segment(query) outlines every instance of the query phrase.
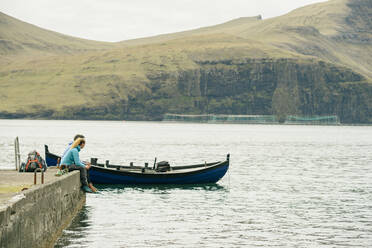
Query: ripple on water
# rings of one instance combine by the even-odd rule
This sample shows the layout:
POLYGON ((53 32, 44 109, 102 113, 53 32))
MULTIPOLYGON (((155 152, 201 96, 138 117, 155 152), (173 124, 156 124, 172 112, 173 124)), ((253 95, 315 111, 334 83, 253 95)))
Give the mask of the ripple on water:
POLYGON ((226 176, 218 184, 190 186, 158 186, 154 187, 132 186, 98 186, 101 194, 87 195, 87 203, 58 241, 55 247, 255 247, 370 247, 372 243, 372 171, 371 163, 372 127, 343 127, 234 125, 173 124, 124 122, 45 121, 4 121, 0 122, 0 147, 3 152, 0 161, 0 168, 13 168, 14 151, 13 144, 15 136, 19 136, 24 160, 26 152, 35 149, 43 152, 43 145, 48 144, 52 152, 61 153, 75 133, 84 133, 88 140, 86 148, 80 153, 83 158, 97 157, 101 160, 109 159, 113 163, 128 163, 132 161, 136 164, 152 163, 156 157, 160 160, 168 160, 173 165, 190 164, 224 159, 227 153, 231 153, 230 177, 226 176))

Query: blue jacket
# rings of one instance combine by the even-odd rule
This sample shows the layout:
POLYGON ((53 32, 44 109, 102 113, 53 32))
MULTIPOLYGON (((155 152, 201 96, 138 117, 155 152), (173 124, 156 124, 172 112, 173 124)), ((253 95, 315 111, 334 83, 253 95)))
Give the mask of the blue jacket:
POLYGON ((81 162, 79 157, 79 153, 81 149, 80 146, 78 146, 68 151, 66 155, 63 158, 61 162, 61 164, 67 165, 71 165, 74 164, 78 166, 82 166, 85 167, 85 165, 81 162))
POLYGON ((67 154, 70 149, 72 144, 73 144, 73 141, 69 142, 69 143, 67 147, 63 153, 62 158, 61 156, 61 160, 62 162, 64 158, 67 154))

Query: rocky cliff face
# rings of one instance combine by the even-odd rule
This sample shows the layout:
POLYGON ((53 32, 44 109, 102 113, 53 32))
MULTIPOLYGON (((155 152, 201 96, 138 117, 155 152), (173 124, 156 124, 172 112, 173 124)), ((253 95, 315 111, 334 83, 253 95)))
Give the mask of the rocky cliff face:
POLYGON ((366 123, 371 121, 372 113, 371 114, 372 85, 367 83, 362 75, 353 72, 349 69, 322 62, 310 61, 303 61, 291 59, 280 59, 276 60, 266 59, 235 61, 210 61, 200 62, 200 69, 179 73, 176 84, 178 91, 182 96, 195 99, 193 111, 197 112, 243 114, 274 114, 280 117, 291 114, 310 115, 329 115, 334 114, 339 115, 342 122, 347 123, 366 123))
POLYGON ((94 109, 87 108, 70 110, 71 118, 76 115, 88 118, 100 118, 146 120, 160 120, 163 114, 168 112, 173 113, 193 114, 204 113, 229 114, 275 114, 281 119, 290 114, 307 115, 338 115, 342 123, 372 123, 372 84, 366 82, 364 77, 348 69, 317 61, 303 61, 291 59, 280 59, 276 60, 268 59, 249 59, 245 61, 208 61, 198 62, 200 68, 170 73, 162 72, 156 75, 152 74, 145 90, 129 97, 127 101, 123 101, 94 109))
POLYGON ((25 113, 19 112, 11 114, 2 112, 1 116, 10 118, 17 117, 32 117, 72 119, 104 119, 149 120, 161 120, 164 113, 200 114, 204 113, 227 114, 277 115, 279 119, 284 119, 286 115, 338 115, 342 123, 372 123, 372 85, 361 75, 349 69, 320 61, 312 60, 282 59, 249 59, 236 61, 232 60, 216 61, 197 61, 197 68, 173 72, 161 71, 148 75, 148 81, 145 88, 130 95, 125 99, 115 99, 99 107, 91 107, 87 106, 64 109, 63 113, 43 107, 32 113, 25 113))

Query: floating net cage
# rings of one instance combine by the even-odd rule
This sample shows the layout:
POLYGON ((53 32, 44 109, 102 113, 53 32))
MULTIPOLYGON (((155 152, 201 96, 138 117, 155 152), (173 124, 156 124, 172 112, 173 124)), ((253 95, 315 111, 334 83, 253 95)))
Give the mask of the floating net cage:
POLYGON ((209 121, 209 122, 213 123, 214 122, 218 123, 222 122, 231 123, 248 123, 259 124, 274 123, 278 123, 276 116, 270 115, 212 115, 209 121))
MULTIPOLYGON (((218 115, 214 114, 196 115, 170 114, 165 114, 163 120, 167 122, 185 122, 208 123, 231 123, 254 124, 279 124, 278 118, 274 115, 218 115)), ((285 125, 286 124, 311 125, 336 125, 340 124, 339 117, 334 115, 330 116, 300 116, 290 115, 286 117, 285 125)))
POLYGON ((212 114, 204 115, 192 115, 170 114, 165 114, 163 121, 189 122, 212 123, 246 123, 259 124, 278 123, 276 116, 272 115, 216 115, 212 114))
POLYGON ((287 124, 302 124, 307 125, 305 124, 328 125, 339 125, 340 123, 339 117, 337 115, 325 116, 300 116, 288 115, 285 122, 287 124))

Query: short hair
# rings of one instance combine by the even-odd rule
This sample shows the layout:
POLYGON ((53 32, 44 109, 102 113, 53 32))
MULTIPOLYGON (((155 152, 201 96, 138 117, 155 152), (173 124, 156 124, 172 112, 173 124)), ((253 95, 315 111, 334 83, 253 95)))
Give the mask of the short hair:
POLYGON ((80 145, 85 144, 85 139, 82 139, 79 144, 80 145))
POLYGON ((84 135, 79 134, 75 135, 74 140, 74 141, 79 138, 85 138, 84 135))

